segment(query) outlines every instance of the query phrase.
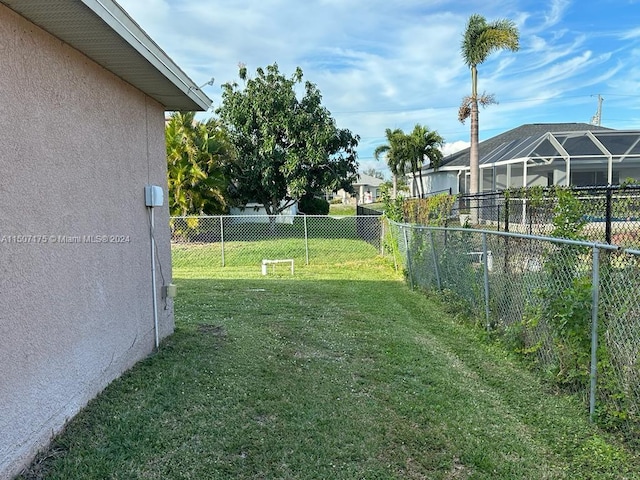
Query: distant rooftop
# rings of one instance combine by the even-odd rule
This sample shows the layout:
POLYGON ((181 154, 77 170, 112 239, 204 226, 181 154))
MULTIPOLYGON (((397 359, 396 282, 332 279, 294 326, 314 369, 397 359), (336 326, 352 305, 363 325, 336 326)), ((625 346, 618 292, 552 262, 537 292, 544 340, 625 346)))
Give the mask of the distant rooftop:
MULTIPOLYGON (((584 123, 542 123, 540 124, 526 124, 493 137, 479 143, 479 164, 493 164, 518 158, 563 158, 562 152, 558 152, 557 146, 552 144, 547 134, 552 134, 563 149, 567 150, 572 157, 587 155, 603 156, 603 153, 585 133, 592 132, 603 143, 616 151, 630 147, 640 135, 639 131, 632 131, 624 132, 584 123)), ((452 169, 469 167, 470 162, 469 147, 444 158, 439 169, 452 169)))
POLYGON ((379 178, 364 174, 358 174, 358 180, 352 184, 355 186, 360 185, 366 185, 374 187, 378 187, 385 182, 384 180, 379 178))

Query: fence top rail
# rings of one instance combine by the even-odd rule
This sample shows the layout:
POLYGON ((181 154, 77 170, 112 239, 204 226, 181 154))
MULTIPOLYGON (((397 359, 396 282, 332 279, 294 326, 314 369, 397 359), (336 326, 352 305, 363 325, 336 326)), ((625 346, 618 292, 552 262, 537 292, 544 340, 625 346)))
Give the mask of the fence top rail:
POLYGON ((616 251, 623 251, 634 254, 640 253, 638 250, 626 249, 619 246, 602 243, 567 239, 557 237, 541 236, 490 230, 450 227, 425 226, 412 224, 393 222, 389 222, 401 228, 409 228, 419 230, 443 231, 485 234, 541 241, 587 247, 616 251))
POLYGON ((276 215, 254 214, 234 215, 196 215, 174 216, 170 216, 170 220, 181 219, 189 219, 193 218, 204 219, 237 218, 294 218, 298 217, 301 218, 305 217, 310 218, 330 218, 337 219, 348 218, 378 217, 383 216, 383 212, 378 215, 342 215, 338 214, 322 215, 309 215, 300 213, 295 215, 289 215, 291 214, 284 215, 280 214, 276 215))
MULTIPOLYGON (((608 193, 615 195, 621 195, 626 194, 637 195, 640 190, 640 185, 636 184, 626 185, 620 185, 581 186, 560 187, 566 189, 578 194, 597 195, 604 195, 608 193)), ((508 189, 475 193, 476 194, 464 193, 457 194, 460 199, 472 199, 497 196, 502 197, 508 195, 510 199, 520 199, 527 198, 527 193, 531 188, 514 188, 508 189)), ((554 197, 555 187, 544 187, 541 192, 546 196, 554 197)))

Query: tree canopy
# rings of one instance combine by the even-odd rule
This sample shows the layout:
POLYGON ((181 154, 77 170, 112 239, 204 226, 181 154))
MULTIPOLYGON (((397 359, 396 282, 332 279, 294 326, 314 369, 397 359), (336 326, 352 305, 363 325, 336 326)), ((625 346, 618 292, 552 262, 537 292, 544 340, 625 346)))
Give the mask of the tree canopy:
POLYGON ((280 73, 276 63, 263 69, 258 67, 255 78, 248 78, 246 68, 241 64, 239 75, 244 84, 241 88, 236 82, 223 84, 222 105, 216 110, 227 130, 236 150, 236 156, 226 164, 225 171, 230 181, 229 192, 231 201, 239 207, 251 202, 262 203, 268 215, 275 215, 303 197, 321 193, 326 190, 350 189, 357 175, 357 148, 359 137, 348 130, 338 128, 330 113, 321 103, 322 97, 316 85, 308 81, 304 82, 304 93, 298 98, 295 87, 303 83, 303 72, 299 67, 289 79, 280 73))
POLYGON ((225 196, 227 183, 222 166, 233 158, 233 149, 218 121, 212 118, 203 123, 196 121, 194 111, 186 113, 174 113, 165 127, 166 148, 168 167, 168 202, 171 215, 212 214, 224 213, 227 207, 225 196))
POLYGON ((374 156, 378 161, 384 153, 388 165, 393 177, 393 197, 397 195, 397 179, 405 175, 408 170, 412 172, 414 189, 414 195, 423 196, 422 170, 426 159, 432 168, 437 169, 443 157, 441 150, 445 140, 435 131, 431 131, 428 127, 416 124, 412 132, 407 134, 400 129, 386 129, 387 144, 378 146, 374 152, 374 156))
POLYGON ((377 161, 384 155, 388 166, 392 175, 393 188, 392 195, 394 199, 397 195, 397 190, 398 178, 404 176, 406 172, 408 159, 405 153, 405 147, 406 136, 401 129, 396 129, 392 130, 388 128, 384 131, 388 143, 378 146, 374 151, 374 157, 377 161))

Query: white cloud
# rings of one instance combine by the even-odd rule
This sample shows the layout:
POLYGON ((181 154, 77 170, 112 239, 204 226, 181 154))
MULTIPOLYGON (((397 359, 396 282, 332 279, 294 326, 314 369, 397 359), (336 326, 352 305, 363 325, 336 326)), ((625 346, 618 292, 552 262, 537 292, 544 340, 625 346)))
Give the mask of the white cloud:
MULTIPOLYGON (((464 2, 409 0, 398 2, 383 0, 311 0, 304 2, 288 0, 240 0, 232 2, 217 0, 118 0, 129 13, 198 85, 215 76, 216 84, 203 90, 219 105, 222 83, 237 80, 238 62, 245 62, 250 72, 277 61, 283 73, 290 75, 298 65, 303 69, 306 79, 317 84, 329 109, 340 127, 348 128, 362 137, 359 149, 361 162, 369 162, 374 148, 385 142, 384 128, 400 128, 409 132, 417 122, 438 131, 451 146, 469 140, 469 126, 456 121, 459 102, 470 90, 470 75, 460 56, 460 40, 469 13, 483 12, 488 19, 511 18, 520 26, 521 50, 515 53, 501 52, 492 55, 479 69, 480 90, 495 93, 500 103, 480 111, 482 139, 528 122, 588 121, 596 106, 591 94, 617 90, 629 95, 638 91, 638 71, 634 68, 640 49, 640 31, 631 20, 621 27, 620 20, 634 18, 635 7, 603 9, 600 18, 580 18, 584 4, 565 0, 507 0, 495 3, 478 0, 464 2)), ((640 98, 616 101, 606 96, 605 112, 626 119, 632 115, 613 113, 614 108, 640 109, 640 98)), ((384 162, 373 162, 381 168, 384 162)))
POLYGON ((442 153, 447 156, 470 147, 470 142, 464 141, 456 141, 454 142, 445 144, 442 149, 442 153))

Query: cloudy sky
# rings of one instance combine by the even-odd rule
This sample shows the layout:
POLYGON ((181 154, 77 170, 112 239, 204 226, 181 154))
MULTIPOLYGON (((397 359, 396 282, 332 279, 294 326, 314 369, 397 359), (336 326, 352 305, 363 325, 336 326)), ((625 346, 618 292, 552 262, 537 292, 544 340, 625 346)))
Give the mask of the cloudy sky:
MULTIPOLYGON (((480 111, 480 140, 486 139, 525 123, 590 122, 598 107, 598 93, 603 97, 601 125, 619 129, 640 129, 640 0, 467 0, 116 0, 195 82, 202 85, 214 76, 215 85, 202 88, 213 101, 213 110, 220 104, 222 83, 237 80, 238 63, 245 63, 250 73, 275 62, 288 77, 300 65, 306 79, 316 84, 322 93, 324 105, 330 110, 340 128, 347 128, 362 137, 358 151, 361 169, 374 168, 388 174, 385 163, 373 160, 373 149, 385 141, 385 128, 399 128, 409 132, 417 122, 439 132, 446 139, 446 152, 468 145, 469 125, 458 122, 457 112, 461 99, 470 92, 470 74, 460 55, 460 44, 467 18, 475 12, 490 20, 511 18, 520 29, 520 51, 494 53, 479 69, 479 92, 494 93, 499 103, 480 111)), ((200 118, 213 115, 211 110, 200 118)))

